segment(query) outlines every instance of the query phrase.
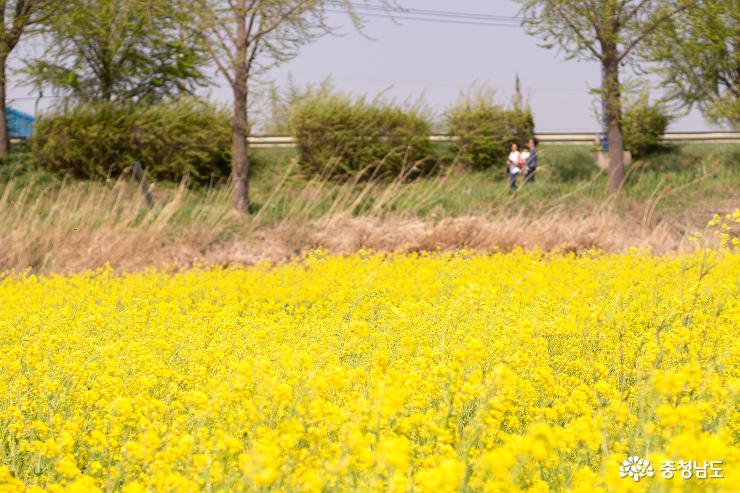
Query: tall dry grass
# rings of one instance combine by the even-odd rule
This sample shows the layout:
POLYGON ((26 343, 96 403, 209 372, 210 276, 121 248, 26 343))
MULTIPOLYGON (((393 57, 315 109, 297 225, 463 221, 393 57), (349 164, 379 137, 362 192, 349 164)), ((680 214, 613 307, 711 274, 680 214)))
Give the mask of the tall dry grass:
POLYGON ((698 228, 691 218, 657 214, 655 205, 670 192, 659 186, 647 201, 627 203, 614 199, 573 204, 568 195, 527 207, 518 204, 514 195, 489 209, 451 218, 443 212, 424 216, 416 213, 445 189, 450 178, 442 173, 422 185, 408 181, 405 172, 392 181, 359 180, 337 183, 322 175, 306 180, 293 180, 290 168, 276 186, 255 195, 260 208, 246 217, 231 212, 228 186, 199 191, 188 188, 184 183, 175 188, 154 190, 155 206, 149 209, 136 184, 124 179, 108 183, 65 181, 41 187, 33 183, 20 185, 12 180, 0 186, 0 272, 27 270, 44 273, 86 270, 108 264, 118 270, 136 270, 148 267, 177 268, 200 264, 248 264, 263 260, 283 260, 319 246, 341 254, 361 249, 418 251, 461 248, 509 250, 517 247, 579 251, 592 248, 617 252, 633 246, 663 253, 688 247, 687 236, 698 228))
POLYGON ((211 191, 193 208, 183 215, 183 207, 190 202, 190 191, 184 186, 157 195, 157 205, 150 210, 134 184, 122 180, 111 185, 75 182, 64 182, 39 189, 32 183, 19 188, 13 180, 0 187, 0 229, 3 233, 0 245, 0 270, 20 270, 28 268, 40 272, 78 270, 102 265, 106 263, 123 268, 136 268, 151 263, 155 265, 167 257, 177 264, 183 255, 188 256, 216 241, 225 230, 229 212, 226 191, 211 191))

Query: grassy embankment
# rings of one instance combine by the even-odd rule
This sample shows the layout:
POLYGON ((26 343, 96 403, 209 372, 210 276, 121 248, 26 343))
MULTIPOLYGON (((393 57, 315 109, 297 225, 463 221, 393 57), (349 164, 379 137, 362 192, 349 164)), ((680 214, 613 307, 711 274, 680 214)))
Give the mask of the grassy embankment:
POLYGON ((293 160, 295 151, 283 149, 255 149, 251 185, 254 213, 244 218, 232 214, 227 184, 201 188, 155 183, 156 206, 150 211, 134 184, 126 179, 106 182, 81 182, 40 171, 21 154, 0 166, 0 271, 30 268, 40 272, 78 270, 109 263, 124 270, 167 265, 185 266, 200 262, 224 264, 286 258, 311 248, 324 247, 339 252, 368 248, 379 250, 413 250, 464 247, 507 250, 517 246, 577 250, 595 247, 617 252, 633 245, 664 253, 684 247, 688 235, 701 228, 713 212, 729 212, 740 206, 740 144, 690 144, 670 147, 630 166, 624 192, 615 198, 604 193, 606 177, 593 166, 588 146, 545 146, 536 185, 524 187, 514 194, 507 189, 502 170, 473 173, 453 167, 434 176, 410 181, 401 179, 340 184, 320 178, 303 178, 293 160))

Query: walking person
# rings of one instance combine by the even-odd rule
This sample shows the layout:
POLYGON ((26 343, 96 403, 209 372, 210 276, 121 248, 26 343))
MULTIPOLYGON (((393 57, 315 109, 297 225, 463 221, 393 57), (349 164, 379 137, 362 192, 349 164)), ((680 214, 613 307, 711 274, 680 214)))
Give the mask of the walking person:
POLYGON ((526 183, 535 183, 535 174, 537 166, 537 150, 536 148, 537 142, 535 138, 529 138, 528 144, 529 154, 525 161, 526 170, 524 179, 526 183))
POLYGON ((511 146, 511 151, 509 154, 507 163, 508 167, 509 177, 509 184, 511 190, 517 190, 517 179, 521 171, 519 163, 520 159, 520 153, 518 149, 518 145, 514 142, 511 146))

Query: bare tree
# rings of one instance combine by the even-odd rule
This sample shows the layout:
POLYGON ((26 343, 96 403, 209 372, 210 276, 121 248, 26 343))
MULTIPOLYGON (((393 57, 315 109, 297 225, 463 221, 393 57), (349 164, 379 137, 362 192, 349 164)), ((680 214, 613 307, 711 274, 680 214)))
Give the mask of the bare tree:
POLYGON ((320 37, 333 31, 326 18, 327 10, 340 7, 349 14, 357 27, 361 23, 349 0, 190 0, 185 3, 196 18, 191 28, 202 41, 215 66, 231 87, 233 96, 232 139, 232 162, 233 206, 238 212, 245 213, 249 211, 249 190, 248 183, 249 157, 247 141, 250 126, 248 116, 249 84, 254 75, 296 56, 300 47, 320 37))
POLYGON ((7 62, 11 53, 18 45, 23 37, 28 34, 30 29, 46 20, 53 12, 54 7, 61 4, 61 0, 0 0, 0 122, 0 157, 7 157, 9 145, 6 115, 7 83, 7 62))
POLYGON ((601 63, 603 74, 602 94, 606 99, 605 115, 607 123, 609 154, 609 172, 608 189, 614 193, 620 189, 625 176, 623 162, 624 146, 621 128, 621 116, 622 110, 620 76, 620 65, 629 59, 639 45, 651 40, 660 26, 679 12, 696 4, 699 0, 517 0, 522 6, 522 13, 526 18, 524 23, 530 33, 544 39, 547 47, 560 46, 569 58, 594 59, 601 63))

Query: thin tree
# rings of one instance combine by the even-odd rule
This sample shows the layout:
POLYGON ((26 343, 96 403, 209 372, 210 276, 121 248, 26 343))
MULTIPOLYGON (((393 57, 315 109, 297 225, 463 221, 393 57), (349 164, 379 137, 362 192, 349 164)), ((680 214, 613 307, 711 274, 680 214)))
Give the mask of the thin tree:
POLYGON ((620 66, 629 61, 635 62, 636 47, 650 41, 660 27, 679 12, 696 4, 698 0, 518 0, 522 7, 521 14, 527 19, 523 22, 529 33, 544 39, 546 48, 560 47, 569 59, 590 59, 599 61, 603 69, 602 97, 606 98, 605 113, 609 152, 609 168, 608 191, 615 192, 621 188, 624 178, 624 167, 623 162, 624 146, 621 128, 622 108, 620 78, 620 66))
POLYGON ((333 28, 327 23, 326 14, 330 7, 341 7, 349 14, 357 27, 361 22, 348 0, 189 0, 181 0, 194 14, 196 20, 190 27, 201 40, 218 71, 231 87, 233 97, 232 136, 232 159, 233 205, 239 213, 248 213, 250 204, 248 183, 249 161, 248 139, 250 125, 248 115, 250 83, 255 75, 296 56, 300 47, 326 34, 333 32, 333 28))
POLYGON ((0 157, 7 157, 9 148, 8 132, 6 116, 7 82, 7 66, 8 58, 24 37, 37 25, 43 22, 51 16, 55 7, 64 3, 59 0, 0 0, 0 124, 0 157))

